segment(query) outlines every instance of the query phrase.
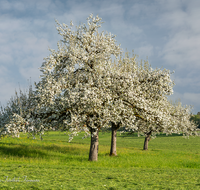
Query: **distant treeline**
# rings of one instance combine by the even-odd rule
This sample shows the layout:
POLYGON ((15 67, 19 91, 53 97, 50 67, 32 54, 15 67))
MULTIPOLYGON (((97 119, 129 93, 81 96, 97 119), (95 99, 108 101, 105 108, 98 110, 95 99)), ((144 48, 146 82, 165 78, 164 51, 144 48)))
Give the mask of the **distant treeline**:
MULTIPOLYGON (((191 117, 191 121, 192 119, 198 126, 199 129, 200 127, 200 114, 196 114, 198 115, 194 115, 191 117)), ((199 113, 199 112, 198 111, 198 113, 199 113)))

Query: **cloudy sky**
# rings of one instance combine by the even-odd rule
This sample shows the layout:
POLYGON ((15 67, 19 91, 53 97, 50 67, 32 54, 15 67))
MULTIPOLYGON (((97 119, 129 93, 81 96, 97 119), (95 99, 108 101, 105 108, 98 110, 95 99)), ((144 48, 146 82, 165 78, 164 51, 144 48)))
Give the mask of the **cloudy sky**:
POLYGON ((148 59, 153 68, 165 68, 175 72, 172 76, 175 82, 174 93, 171 98, 174 101, 179 100, 185 105, 194 105, 193 113, 200 111, 200 10, 200 0, 35 0, 31 1, 21 0, 0 0, 0 97, 0 102, 4 105, 19 87, 25 90, 28 86, 29 80, 38 82, 40 73, 39 68, 43 62, 43 58, 47 57, 50 53, 48 49, 57 49, 57 41, 61 39, 55 27, 55 18, 61 23, 69 24, 71 19, 76 26, 82 23, 86 23, 86 18, 92 13, 102 18, 104 22, 102 29, 116 35, 117 42, 121 45, 122 49, 130 51, 134 50, 134 53, 138 54, 140 59, 148 59))

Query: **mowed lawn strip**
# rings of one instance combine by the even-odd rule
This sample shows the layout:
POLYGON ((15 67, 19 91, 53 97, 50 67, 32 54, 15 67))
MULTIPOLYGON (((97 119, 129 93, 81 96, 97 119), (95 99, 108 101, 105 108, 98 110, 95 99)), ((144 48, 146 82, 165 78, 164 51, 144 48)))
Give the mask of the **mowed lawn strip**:
POLYGON ((181 136, 176 135, 170 136, 161 135, 149 142, 149 151, 142 151, 144 141, 144 137, 137 137, 137 135, 118 135, 117 140, 117 157, 109 157, 110 141, 111 133, 100 133, 99 142, 99 155, 98 162, 89 162, 88 159, 90 139, 82 139, 83 133, 78 136, 70 143, 68 143, 68 135, 60 132, 50 132, 43 137, 43 141, 36 139, 27 138, 23 133, 20 138, 5 138, 0 141, 0 189, 95 189, 124 189, 200 189, 200 137, 186 139, 181 136))

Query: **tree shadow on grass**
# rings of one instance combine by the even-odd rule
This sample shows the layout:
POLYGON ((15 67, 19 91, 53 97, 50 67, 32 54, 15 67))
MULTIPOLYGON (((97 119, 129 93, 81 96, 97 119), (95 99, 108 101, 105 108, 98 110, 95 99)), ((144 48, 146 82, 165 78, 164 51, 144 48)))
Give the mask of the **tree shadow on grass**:
POLYGON ((60 146, 53 144, 52 145, 48 145, 42 146, 42 149, 49 151, 64 153, 68 153, 69 155, 69 153, 75 155, 82 153, 89 150, 87 149, 89 148, 80 147, 76 147, 69 145, 64 146, 60 146))
POLYGON ((170 137, 183 136, 183 134, 173 134, 169 135, 171 134, 167 135, 165 134, 161 134, 156 136, 157 138, 162 137, 170 137))
MULTIPOLYGON (((133 133, 129 134, 123 134, 117 137, 126 138, 132 138, 135 137, 133 138, 138 138, 138 137, 137 133, 133 133)), ((156 138, 163 137, 170 137, 183 136, 183 134, 175 134, 169 135, 171 134, 168 135, 164 134, 163 134, 156 135, 156 138)), ((141 136, 139 137, 143 137, 145 136, 141 136)))
POLYGON ((40 146, 36 145, 34 146, 30 145, 26 145, 10 143, 2 143, 1 141, 0 146, 0 155, 9 156, 23 157, 30 158, 51 158, 52 156, 57 157, 65 157, 65 155, 68 155, 69 159, 74 156, 85 154, 83 153, 88 152, 88 148, 81 147, 65 146, 60 146, 52 144, 53 145, 42 145, 40 146), (61 153, 62 154, 57 154, 57 153, 61 153))
POLYGON ((43 158, 47 157, 47 154, 37 149, 32 149, 27 146, 23 145, 14 145, 10 146, 0 146, 0 153, 1 155, 10 156, 24 157, 33 158, 43 158))

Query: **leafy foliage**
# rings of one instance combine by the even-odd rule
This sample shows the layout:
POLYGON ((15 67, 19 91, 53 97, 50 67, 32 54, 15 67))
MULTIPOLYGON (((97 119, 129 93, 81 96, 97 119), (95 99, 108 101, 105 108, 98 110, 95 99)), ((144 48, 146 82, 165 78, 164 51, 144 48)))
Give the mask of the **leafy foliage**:
POLYGON ((200 127, 200 115, 196 114, 198 115, 195 115, 191 116, 191 120, 194 121, 197 125, 199 129, 200 127))

